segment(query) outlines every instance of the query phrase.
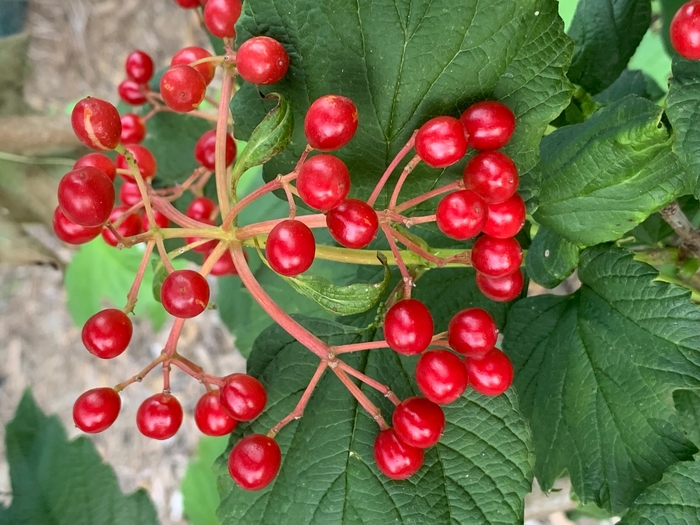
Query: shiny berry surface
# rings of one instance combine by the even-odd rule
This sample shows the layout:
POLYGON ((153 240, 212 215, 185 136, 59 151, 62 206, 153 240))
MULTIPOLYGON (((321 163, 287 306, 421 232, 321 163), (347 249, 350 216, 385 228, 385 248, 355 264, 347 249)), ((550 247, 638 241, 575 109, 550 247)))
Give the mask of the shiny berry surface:
POLYGON ((276 83, 284 77, 289 67, 289 56, 281 43, 272 38, 264 36, 256 36, 246 41, 239 47, 236 57, 236 65, 239 75, 247 82, 264 85, 276 83))
POLYGON ((193 219, 202 222, 208 222, 212 220, 217 209, 217 203, 206 197, 195 197, 186 210, 185 215, 193 219))
POLYGON ((60 240, 69 244, 78 245, 86 243, 100 235, 103 228, 102 224, 95 227, 87 227, 78 225, 69 220, 62 211, 60 207, 56 207, 54 212, 52 221, 53 231, 60 240))
POLYGON ((158 393, 144 400, 137 410, 136 421, 138 430, 145 436, 153 439, 162 440, 168 439, 176 434, 181 425, 183 418, 183 411, 180 403, 174 396, 162 393, 158 393))
POLYGON ((414 299, 405 299, 397 302, 387 311, 384 321, 384 336, 387 343, 396 352, 406 355, 410 355, 419 353, 426 349, 432 340, 434 328, 432 316, 429 310, 421 301, 414 299))
POLYGON ((435 403, 442 405, 452 403, 461 396, 466 389, 468 382, 467 371, 463 362, 458 356, 447 350, 432 350, 422 354, 416 365, 415 376, 418 387, 424 396, 435 403))
MULTIPOLYGON (((142 222, 137 212, 133 212, 128 214, 116 227, 117 232, 123 237, 128 237, 142 233, 142 222)), ((110 214, 109 220, 113 223, 121 218, 130 207, 121 205, 115 207, 110 214)), ((101 232, 103 240, 108 244, 114 247, 118 246, 118 240, 109 229, 105 228, 101 232)))
POLYGON ((337 95, 326 95, 314 101, 308 109, 304 122, 304 132, 308 142, 312 147, 321 151, 332 151, 340 148, 349 142, 357 130, 359 119, 357 108, 351 99, 337 95))
POLYGON ((110 308, 98 312, 89 318, 82 329, 82 341, 87 350, 92 354, 103 359, 110 359, 121 355, 126 349, 131 340, 133 331, 132 323, 127 314, 117 309, 110 308))
POLYGON ((436 223, 438 227, 445 235, 458 240, 466 240, 474 237, 481 232, 487 218, 487 206, 478 194, 470 190, 460 190, 447 195, 440 201, 436 209, 436 223))
POLYGON ((488 209, 486 222, 483 228, 483 232, 491 237, 504 239, 515 236, 522 228, 526 220, 526 207, 524 201, 517 193, 502 203, 486 205, 488 209))
POLYGON ((498 203, 506 200, 515 194, 519 183, 519 176, 516 166, 510 158, 501 152, 491 151, 477 154, 466 165, 463 176, 465 187, 476 192, 488 203, 498 203))
POLYGON ((162 75, 160 82, 160 92, 166 105, 173 110, 177 112, 188 112, 197 108, 204 99, 207 84, 201 74, 196 70, 188 65, 181 64, 172 66, 162 75))
POLYGON ((81 226, 94 227, 104 224, 109 217, 115 200, 115 193, 113 183, 105 173, 98 169, 90 166, 85 166, 69 172, 61 178, 58 187, 58 202, 61 209, 69 220, 81 226))
POLYGON ((522 291, 524 284, 523 272, 519 269, 514 272, 505 276, 499 277, 490 277, 478 272, 476 274, 476 283, 480 292, 490 299, 495 301, 502 302, 512 301, 518 297, 522 291))
POLYGON ((471 255, 471 261, 474 268, 479 272, 492 277, 501 277, 515 272, 520 266, 523 260, 523 255, 522 250, 518 242, 515 238, 500 239, 486 235, 482 235, 473 245, 471 255))
POLYGON ((194 420, 199 430, 206 435, 213 436, 221 436, 229 434, 236 428, 237 421, 231 417, 223 407, 221 403, 218 390, 205 393, 198 401, 195 407, 194 414, 194 420))
POLYGON ((501 148, 508 143, 516 127, 516 121, 513 112, 502 103, 494 101, 484 101, 472 105, 462 114, 460 118, 468 137, 468 145, 478 150, 492 150, 501 148))
POLYGON ((680 7, 672 19, 670 26, 670 36, 671 42, 674 48, 682 57, 692 60, 700 60, 700 0, 691 0, 680 7))
POLYGON ((96 150, 113 150, 119 143, 121 135, 121 122, 119 114, 115 106, 106 101, 92 97, 86 97, 76 104, 71 115, 71 121, 74 132, 80 141, 89 148, 96 150))
POLYGON ((107 387, 102 387, 89 390, 78 397, 73 407, 73 420, 76 426, 82 431, 88 433, 98 433, 103 431, 110 427, 117 419, 121 406, 121 400, 119 395, 113 388, 107 387))
POLYGON ((416 396, 404 399, 396 408, 393 414, 392 423, 395 432, 404 442, 413 447, 426 448, 433 446, 438 442, 445 428, 445 417, 442 409, 435 403, 423 397, 416 396))
POLYGON ((79 158, 74 165, 74 169, 88 166, 96 168, 102 171, 109 177, 111 181, 114 181, 116 177, 116 167, 113 161, 109 157, 104 154, 94 152, 96 153, 89 153, 79 158))
POLYGON ((458 162, 465 154, 467 150, 467 140, 462 126, 459 120, 449 116, 442 116, 433 118, 421 126, 416 136, 415 147, 416 152, 425 163, 434 168, 443 168, 458 162))
POLYGON ((119 191, 119 199, 121 203, 128 206, 132 206, 141 201, 142 200, 140 191, 138 185, 135 183, 125 181, 121 185, 119 191))
POLYGON ((514 374, 512 363, 506 354, 498 349, 494 348, 481 358, 467 358, 466 363, 466 367, 470 384, 473 389, 482 394, 490 396, 496 396, 506 391, 510 386, 513 380, 514 374))
POLYGON ((316 243, 312 232, 308 226, 297 220, 284 220, 276 225, 270 232, 266 241, 265 252, 269 263, 273 270, 283 276, 291 277, 302 273, 310 267, 315 257, 316 243))
POLYGON ((174 0, 176 4, 185 9, 192 9, 197 8, 201 5, 200 0, 174 0))
POLYGON ((146 52, 139 50, 135 50, 127 56, 125 63, 125 70, 128 77, 139 84, 146 84, 153 77, 154 69, 154 64, 152 58, 146 52))
POLYGON ((146 96, 144 87, 130 79, 126 79, 119 84, 117 89, 120 99, 124 102, 131 105, 140 105, 145 104, 148 100, 146 96))
MULTIPOLYGON (((214 276, 235 275, 238 273, 231 255, 230 251, 226 250, 223 254, 216 262, 212 268, 210 274, 214 276)), ((205 259, 209 256, 207 254, 203 256, 205 259)))
POLYGON ((216 37, 221 38, 231 38, 235 36, 235 24, 240 16, 242 8, 242 4, 240 0, 207 0, 203 13, 203 17, 206 28, 216 37))
POLYGON ((121 138, 121 144, 133 144, 142 142, 146 135, 146 126, 140 116, 132 113, 128 113, 121 116, 122 129, 121 138))
POLYGON ((232 478, 241 488, 251 491, 259 490, 269 485, 276 476, 281 466, 281 452, 279 446, 273 438, 260 434, 252 434, 241 439, 233 448, 229 457, 228 464, 229 472, 232 478))
POLYGON ((374 442, 374 455, 375 461, 380 471, 390 479, 399 480, 408 478, 417 472, 423 464, 424 454, 423 449, 411 446, 406 443, 399 437, 394 429, 390 428, 380 432, 374 442))
MULTIPOLYGON (((157 169, 157 163, 155 158, 149 149, 139 144, 130 144, 124 147, 133 155, 141 176, 145 179, 150 179, 155 176, 157 169)), ((124 156, 119 153, 116 160, 116 165, 118 169, 129 170, 129 167, 124 156)), ((121 174, 121 178, 134 183, 135 179, 130 175, 121 174)))
POLYGON ((192 318, 202 313, 208 305, 210 294, 210 288, 205 278, 195 270, 184 269, 174 271, 167 276, 163 282, 161 290, 161 302, 168 313, 179 318, 192 318))
POLYGON ((312 208, 323 211, 329 211, 342 203, 346 198, 350 190, 350 174, 344 162, 336 157, 331 155, 322 154, 309 158, 300 168, 296 184, 299 195, 303 202, 312 208))
POLYGON ((376 236, 379 226, 379 221, 376 211, 365 202, 358 199, 347 199, 326 214, 326 224, 331 235, 338 243, 345 247, 358 249, 367 246, 376 236))
MULTIPOLYGON (((206 132, 200 137, 195 145, 194 154, 195 158, 200 165, 212 171, 215 170, 216 142, 216 130, 211 130, 206 132)), ((236 145, 234 139, 228 134, 226 134, 225 149, 225 154, 226 166, 230 166, 235 158, 236 152, 236 145)))
MULTIPOLYGON (((207 50, 197 46, 189 46, 179 50, 173 57, 171 60, 171 66, 182 64, 187 65, 212 56, 207 50)), ((213 62, 204 62, 191 67, 201 74, 206 84, 210 84, 214 77, 216 69, 213 62)))
POLYGON ((267 400, 267 393, 262 383, 250 375, 238 373, 227 377, 221 390, 220 398, 223 407, 233 418, 239 421, 249 421, 255 418, 264 410, 267 400))
POLYGON ((481 357, 494 347, 497 341, 498 331, 496 324, 490 314, 481 308, 467 308, 454 315, 448 325, 448 341, 451 348, 460 353, 472 357, 481 357))

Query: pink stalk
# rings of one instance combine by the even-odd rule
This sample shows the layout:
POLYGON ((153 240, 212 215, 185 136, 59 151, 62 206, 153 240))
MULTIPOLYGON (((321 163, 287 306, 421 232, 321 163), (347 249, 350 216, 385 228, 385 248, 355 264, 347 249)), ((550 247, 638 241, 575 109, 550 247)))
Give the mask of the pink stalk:
POLYGON ((358 402, 370 415, 378 424, 381 430, 385 430, 389 428, 381 413, 380 409, 374 405, 354 382, 348 376, 345 372, 338 367, 334 367, 333 371, 339 379, 353 395, 358 402))
POLYGON ((229 103, 232 95, 233 83, 233 77, 229 68, 224 68, 224 78, 222 83, 216 130, 215 159, 215 172, 217 192, 219 207, 223 216, 227 215, 230 209, 230 204, 228 192, 226 157, 226 146, 227 130, 229 114, 229 103))
POLYGON ((380 392, 392 402, 396 406, 400 404, 400 401, 397 396, 393 393, 389 387, 358 371, 342 361, 338 361, 337 367, 358 379, 372 388, 380 392))
MULTIPOLYGON (((243 240, 250 238, 269 233, 276 225, 288 219, 276 219, 274 220, 266 221, 242 227, 236 231, 236 239, 243 240)), ((321 228, 326 227, 326 218, 324 214, 315 214, 313 215, 300 216, 295 219, 305 224, 310 228, 321 228)))
POLYGON ((463 180, 458 180, 443 186, 435 189, 418 196, 403 203, 397 206, 395 210, 398 213, 402 213, 407 210, 432 198, 452 191, 456 191, 464 188, 463 180))
POLYGON ((395 260, 403 279, 404 287, 404 298, 408 299, 411 295, 413 282, 410 274, 402 258, 399 250, 393 237, 394 230, 385 224, 381 224, 381 228, 386 237, 395 260))
POLYGON ((416 154, 409 162, 404 168, 396 184, 392 193, 389 205, 389 209, 392 210, 396 207, 396 205, 400 191, 408 176, 414 169, 421 160, 421 158, 416 154))
POLYGON ((149 241, 146 246, 142 259, 133 283, 127 295, 127 303, 123 311, 128 314, 132 312, 138 299, 138 292, 149 263, 151 254, 155 245, 155 241, 149 241))
POLYGON ((387 348, 390 346, 383 340, 381 341, 374 341, 362 343, 358 343, 331 347, 331 352, 336 355, 360 351, 375 349, 387 348))
POLYGON ((387 168, 375 187, 367 202, 371 206, 373 206, 386 183, 397 166, 410 150, 414 147, 417 129, 403 148, 399 152, 387 168))
POLYGON ((428 252, 407 237, 392 228, 390 229, 387 227, 389 234, 409 249, 426 260, 435 264, 441 267, 445 265, 446 261, 442 258, 428 252))

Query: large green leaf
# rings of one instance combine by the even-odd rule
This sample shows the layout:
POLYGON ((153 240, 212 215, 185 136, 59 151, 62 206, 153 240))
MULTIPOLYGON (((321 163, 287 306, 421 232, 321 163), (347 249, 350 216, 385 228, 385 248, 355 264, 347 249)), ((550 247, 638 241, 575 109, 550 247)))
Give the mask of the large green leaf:
POLYGON ((154 525, 158 523, 155 510, 145 491, 140 490, 126 497, 120 490, 117 479, 112 469, 103 462, 91 441, 83 436, 69 443, 61 423, 56 417, 47 417, 36 405, 31 394, 28 390, 21 401, 14 418, 6 427, 6 451, 9 464, 13 498, 11 507, 0 513, 0 525, 154 525))
POLYGON ((532 280, 546 288, 554 288, 573 273, 579 263, 579 247, 571 243, 557 234, 544 227, 540 227, 535 236, 528 250, 526 261, 527 273, 532 280))
POLYGON ((700 392, 691 390, 676 390, 673 395, 674 402, 681 418, 681 427, 686 433, 690 440, 700 447, 700 392))
POLYGON ((688 299, 688 292, 678 287, 653 280, 657 274, 652 267, 633 260, 632 254, 617 248, 602 246, 582 251, 578 275, 584 285, 571 297, 539 296, 520 301, 510 310, 503 344, 516 369, 515 383, 521 398, 521 405, 531 423, 537 455, 536 475, 546 491, 566 469, 570 475, 574 490, 584 503, 591 502, 616 512, 628 507, 646 487, 659 480, 667 467, 680 460, 690 459, 697 449, 679 429, 679 419, 673 405, 672 392, 678 388, 700 388, 700 311, 688 299))
MULTIPOLYGON (((539 141, 548 123, 564 108, 572 91, 565 74, 573 44, 564 33, 554 0, 498 0, 486 3, 475 0, 361 0, 353 4, 342 0, 319 2, 312 0, 276 0, 246 3, 237 27, 238 42, 263 33, 281 41, 291 56, 288 76, 272 88, 292 101, 295 121, 301 123, 312 100, 331 92, 351 97, 358 107, 360 123, 356 137, 338 153, 352 172, 354 196, 367 196, 389 162, 418 126, 433 116, 445 114, 457 115, 471 103, 488 97, 502 100, 513 109, 518 119, 518 129, 507 149, 523 171, 535 163, 539 141)), ((237 134, 244 139, 263 118, 266 112, 255 87, 245 83, 232 104, 237 134)), ((459 176, 461 165, 446 173, 421 166, 408 178, 404 195, 413 196, 459 176)), ((297 125, 289 148, 265 166, 266 179, 291 170, 305 145, 302 125, 297 125)))
MULTIPOLYGON (((501 396, 489 398, 470 392, 445 410, 448 423, 440 444, 426 451, 425 465, 414 478, 403 482, 390 481, 379 473, 372 456, 372 443, 378 431, 377 423, 360 408, 346 389, 330 371, 320 382, 306 409, 304 417, 289 424, 277 437, 283 453, 283 463, 278 477, 269 487, 259 492, 246 492, 234 486, 227 471, 225 454, 219 461, 219 484, 222 494, 222 503, 218 513, 224 525, 243 524, 250 525, 279 523, 280 516, 293 525, 318 524, 423 524, 427 523, 500 524, 523 523, 523 496, 530 490, 532 458, 529 431, 517 407, 517 398, 512 390, 501 396)), ((260 378, 268 390, 268 409, 252 423, 239 425, 232 437, 232 443, 251 432, 265 432, 293 408, 318 364, 318 359, 277 326, 261 333, 248 362, 248 372, 260 378)), ((403 359, 390 349, 349 355, 347 362, 391 386, 398 396, 405 397, 416 392, 411 380, 415 359, 403 359)), ((302 323, 317 335, 333 344, 357 342, 366 335, 350 327, 319 320, 306 320, 302 323)), ((391 404, 382 396, 362 388, 389 416, 391 404)))
POLYGON ((598 111, 584 123, 561 128, 546 137, 542 142, 542 155, 532 180, 540 180, 539 207, 534 216, 535 220, 575 244, 590 245, 616 239, 678 196, 687 193, 689 185, 677 157, 671 150, 671 135, 661 120, 663 110, 646 99, 630 96, 598 111))

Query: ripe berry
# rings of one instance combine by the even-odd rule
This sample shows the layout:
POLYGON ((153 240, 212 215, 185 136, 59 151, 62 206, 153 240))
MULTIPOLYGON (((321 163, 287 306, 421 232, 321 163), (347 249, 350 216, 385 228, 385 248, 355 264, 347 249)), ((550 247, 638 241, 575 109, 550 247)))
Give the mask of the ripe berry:
POLYGON ((433 337, 434 326, 432 316, 429 310, 421 301, 414 299, 404 299, 395 303, 387 312, 384 321, 384 336, 387 343, 396 352, 406 355, 418 354, 427 348, 433 337))
POLYGON ((494 301, 505 302, 516 299, 522 291, 524 284, 524 278, 521 270, 517 269, 516 271, 508 275, 500 277, 490 277, 478 272, 476 274, 476 283, 478 288, 485 296, 494 301))
POLYGON ((380 432, 374 442, 374 455, 375 461, 380 471, 390 479, 399 480, 408 478, 417 472, 423 464, 424 454, 423 449, 411 446, 406 443, 399 437, 394 429, 390 428, 380 432))
POLYGON ((423 124, 416 135, 415 144, 415 149, 420 158, 430 166, 436 168, 443 168, 458 162, 467 152, 467 140, 462 126, 459 120, 448 116, 442 116, 434 118, 423 124))
MULTIPOLYGON (((218 241, 216 239, 212 239, 191 249, 194 251, 201 253, 206 253, 212 250, 216 247, 218 241)), ((193 243, 202 240, 202 238, 198 237, 188 237, 184 239, 187 244, 193 243)), ((209 219, 200 221, 213 227, 215 223, 209 219)))
POLYGON ((118 356, 124 352, 130 342, 133 331, 132 323, 127 314, 117 309, 110 308, 100 311, 89 318, 82 329, 82 341, 88 351, 92 354, 102 359, 110 359, 118 356))
POLYGON ((111 181, 114 181, 116 176, 116 167, 113 161, 105 155, 101 153, 88 153, 77 160, 73 168, 76 169, 83 167, 90 166, 99 169, 107 175, 111 181))
MULTIPOLYGON (((197 46, 189 46, 179 50, 173 57, 170 65, 173 66, 180 64, 190 65, 192 63, 213 56, 206 50, 197 46)), ((215 76, 215 65, 211 62, 204 62, 191 67, 201 74, 204 79, 206 84, 209 85, 215 76)), ((197 0, 197 6, 199 6, 199 1, 197 0)))
MULTIPOLYGON (((132 212, 125 217, 116 227, 117 232, 123 237, 128 237, 142 233, 142 221, 138 214, 139 213, 132 212)), ((112 211, 108 219, 113 223, 120 219, 129 208, 129 206, 116 206, 112 211)), ((102 230, 101 235, 106 243, 114 247, 118 246, 118 240, 110 230, 106 228, 102 230)))
POLYGON ((281 466, 281 452, 279 446, 273 438, 260 434, 253 434, 245 437, 234 446, 229 457, 228 464, 229 472, 233 480, 243 489, 252 491, 259 490, 269 485, 276 476, 281 466))
MULTIPOLYGON (((232 258, 230 251, 226 250, 223 254, 217 261, 212 268, 210 274, 214 276, 237 275, 238 273, 232 258)), ((204 254, 204 259, 208 258, 209 254, 204 254)))
POLYGON ((146 84, 152 78, 154 70, 154 64, 152 58, 146 53, 140 50, 135 50, 127 56, 125 63, 125 70, 128 77, 139 84, 146 84))
POLYGON ((483 232, 492 237, 503 239, 515 236, 522 228, 526 219, 526 207, 523 200, 518 194, 514 195, 502 203, 490 204, 487 206, 488 210, 486 222, 483 228, 483 232))
POLYGON ((136 421, 139 431, 145 436, 153 439, 164 440, 169 438, 175 435, 181 425, 183 418, 183 411, 180 402, 173 395, 162 393, 158 393, 144 400, 137 410, 136 421))
POLYGON ((498 329, 491 315, 483 309, 477 308, 467 308, 454 315, 448 324, 448 341, 451 348, 460 353, 472 357, 482 357, 495 346, 498 335, 498 329))
MULTIPOLYGON (((200 165, 212 171, 215 170, 216 142, 216 130, 211 130, 204 133, 198 140, 195 146, 194 152, 195 158, 200 165)), ((236 152, 236 146, 232 137, 226 133, 226 143, 225 152, 226 166, 230 166, 235 158, 236 152)))
POLYGON ((211 221, 212 220, 217 209, 217 205, 210 199, 206 197, 196 197, 189 205, 185 212, 186 216, 198 221, 203 222, 211 221))
POLYGON ((194 110, 200 105, 204 98, 206 91, 207 84, 201 74, 189 65, 180 64, 169 68, 162 76, 160 82, 160 92, 166 105, 174 111, 179 112, 188 112, 194 110))
POLYGON ((283 276, 292 277, 304 272, 310 267, 314 260, 316 247, 315 239, 309 227, 299 221, 293 220, 284 220, 276 225, 269 233, 266 243, 265 250, 268 261, 273 270, 283 276))
POLYGON ((121 116, 122 129, 121 138, 121 144, 133 144, 142 142, 146 134, 146 126, 140 116, 132 113, 128 113, 121 116))
POLYGON ((147 98, 144 92, 146 88, 130 79, 126 79, 119 84, 118 91, 119 96, 123 102, 132 105, 141 105, 147 102, 147 98))
POLYGON ((441 408, 433 402, 423 397, 416 396, 404 399, 396 408, 393 414, 392 423, 396 434, 408 445, 420 448, 427 448, 437 444, 444 430, 445 424, 445 417, 441 408))
POLYGON ((236 428, 237 421, 230 416, 223 407, 220 398, 218 389, 206 393, 200 398, 195 407, 194 414, 194 419, 196 424, 200 431, 206 435, 213 436, 221 436, 229 434, 236 428))
POLYGON ((458 356, 446 350, 432 350, 423 354, 416 363, 415 376, 418 387, 425 397, 434 402, 442 405, 451 403, 460 397, 466 389, 468 382, 467 372, 464 364, 458 356))
POLYGON ((92 97, 86 97, 76 104, 71 115, 71 121, 74 132, 81 142, 91 149, 98 150, 112 150, 119 144, 121 133, 121 120, 117 110, 111 103, 92 97))
POLYGON ((73 419, 77 428, 86 433, 98 433, 103 431, 110 427, 117 419, 121 406, 121 400, 119 395, 113 388, 107 387, 90 389, 78 397, 73 407, 73 419))
POLYGON ((466 165, 463 176, 465 187, 474 191, 480 195, 486 203, 500 203, 514 195, 518 186, 519 178, 516 166, 508 156, 497 151, 481 152, 473 157, 466 165))
MULTIPOLYGON (((155 176, 157 169, 157 165, 156 160, 152 153, 146 148, 138 144, 130 144, 124 147, 130 152, 131 152, 138 167, 139 171, 144 179, 150 179, 155 176)), ((118 169, 129 170, 129 167, 124 156, 119 153, 116 160, 116 165, 118 169)), ((134 183, 135 179, 130 175, 121 174, 121 178, 134 183)))
POLYGON ((512 383, 514 374, 512 364, 507 355, 496 347, 481 358, 467 358, 466 363, 466 367, 470 385, 479 393, 490 396, 496 396, 506 391, 512 383))
POLYGON ((478 150, 492 150, 502 148, 510 139, 516 127, 515 117, 512 111, 502 103, 494 101, 484 101, 471 106, 461 115, 460 120, 467 134, 469 145, 478 150))
POLYGON ((367 246, 375 237, 379 227, 379 220, 375 210, 365 202, 357 199, 347 199, 326 214, 326 224, 331 235, 338 243, 345 247, 358 249, 367 246))
POLYGON ((219 38, 231 38, 235 36, 235 25, 241 13, 242 5, 240 0, 208 0, 204 8, 203 17, 205 25, 211 34, 219 38))
POLYGON ((436 223, 438 227, 445 235, 458 240, 465 240, 474 237, 480 233, 487 219, 487 207, 484 201, 472 190, 460 190, 447 195, 439 202, 436 211, 436 223))
POLYGON ((670 36, 671 42, 675 50, 683 57, 690 60, 700 60, 700 1, 696 0, 691 0, 680 7, 672 19, 670 26, 670 36))
POLYGON ((167 276, 163 282, 161 290, 161 301, 166 311, 175 317, 182 318, 191 318, 197 316, 205 310, 208 304, 210 295, 210 288, 205 278, 195 270, 184 269, 174 271, 167 276))
MULTIPOLYGON (((170 226, 170 221, 167 216, 157 210, 153 210, 154 219, 157 227, 160 228, 166 228, 170 226)), ((141 218, 142 218, 142 231, 147 231, 151 230, 149 221, 148 216, 144 213, 141 218)))
POLYGON ((174 0, 176 4, 185 9, 191 9, 198 8, 201 4, 200 5, 200 0, 174 0))
POLYGON ((322 154, 310 158, 301 166, 297 180, 296 185, 300 197, 304 203, 313 208, 323 211, 329 211, 342 203, 346 198, 350 189, 350 176, 346 165, 339 159, 331 155, 322 154))
POLYGON ((485 235, 475 241, 471 254, 471 261, 474 268, 479 272, 492 277, 501 277, 515 272, 521 265, 523 258, 522 250, 516 238, 499 239, 485 235))
POLYGON ((124 181, 119 190, 119 198, 122 203, 123 204, 131 207, 142 200, 141 194, 138 185, 135 183, 124 181))
POLYGON ((85 166, 69 172, 63 176, 58 185, 58 202, 63 212, 69 220, 81 226, 94 227, 100 226, 106 222, 114 205, 115 195, 113 183, 105 173, 98 169, 90 166, 85 166))
POLYGON ((348 143, 352 138, 357 130, 359 118, 357 108, 351 99, 337 95, 327 95, 319 98, 312 103, 307 112, 304 123, 304 132, 310 146, 321 151, 330 151, 338 149, 348 143))
POLYGON ((252 376, 245 374, 237 373, 227 377, 222 388, 220 397, 222 405, 235 420, 242 421, 249 421, 255 418, 264 410, 267 399, 266 391, 262 383, 252 376))
POLYGON ((246 41, 239 47, 236 57, 236 67, 241 78, 250 83, 266 85, 276 83, 284 77, 289 66, 289 57, 283 46, 275 39, 264 36, 256 36, 246 41))
POLYGON ((87 227, 78 225, 69 220, 62 211, 60 207, 56 207, 53 216, 52 224, 54 232, 59 239, 64 242, 75 245, 83 244, 99 236, 103 228, 102 224, 95 227, 87 227))

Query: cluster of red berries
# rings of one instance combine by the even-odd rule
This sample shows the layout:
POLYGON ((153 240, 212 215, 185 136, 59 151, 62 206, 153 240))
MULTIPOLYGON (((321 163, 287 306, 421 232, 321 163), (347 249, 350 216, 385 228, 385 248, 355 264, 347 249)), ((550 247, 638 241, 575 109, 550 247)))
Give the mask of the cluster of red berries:
POLYGON ((681 6, 672 19, 670 26, 670 36, 671 42, 675 50, 683 57, 690 60, 700 60, 700 0, 691 0, 681 6))

